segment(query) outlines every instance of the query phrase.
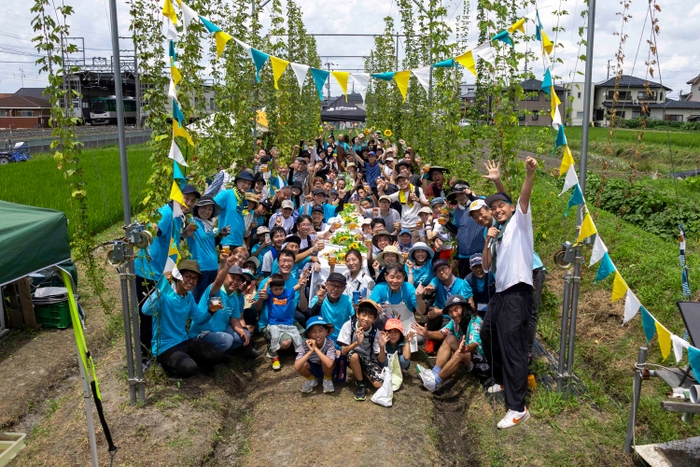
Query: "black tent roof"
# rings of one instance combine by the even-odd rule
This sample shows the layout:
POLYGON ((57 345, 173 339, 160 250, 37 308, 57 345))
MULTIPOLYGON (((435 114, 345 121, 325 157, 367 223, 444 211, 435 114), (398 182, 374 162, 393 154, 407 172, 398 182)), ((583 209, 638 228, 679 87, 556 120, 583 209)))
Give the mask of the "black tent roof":
POLYGON ((347 103, 345 97, 341 95, 325 109, 321 113, 321 117, 322 121, 334 122, 335 121, 343 121, 364 122, 366 118, 366 112, 360 108, 349 98, 347 103))

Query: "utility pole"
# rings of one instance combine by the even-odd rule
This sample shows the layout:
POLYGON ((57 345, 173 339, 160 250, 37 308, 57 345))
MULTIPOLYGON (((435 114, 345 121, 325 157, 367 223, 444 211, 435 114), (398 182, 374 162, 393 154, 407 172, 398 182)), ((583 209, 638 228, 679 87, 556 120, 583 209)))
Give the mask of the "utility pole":
MULTIPOLYGON (((422 4, 416 0, 412 0, 424 14, 428 15, 429 23, 429 98, 429 108, 431 121, 433 116, 433 66, 432 68, 433 60, 432 52, 433 46, 433 38, 432 34, 433 30, 432 5, 431 4, 430 13, 426 11, 422 4)), ((429 126, 429 156, 433 156, 432 137, 432 122, 429 126)))
POLYGON ((608 60, 607 65, 607 79, 611 78, 610 77, 611 60, 608 60))
POLYGON ((142 128, 141 123, 141 113, 142 111, 141 106, 142 104, 141 99, 140 76, 138 68, 137 46, 136 39, 136 28, 132 37, 133 38, 134 54, 134 79, 135 87, 136 109, 136 129, 140 130, 142 128))

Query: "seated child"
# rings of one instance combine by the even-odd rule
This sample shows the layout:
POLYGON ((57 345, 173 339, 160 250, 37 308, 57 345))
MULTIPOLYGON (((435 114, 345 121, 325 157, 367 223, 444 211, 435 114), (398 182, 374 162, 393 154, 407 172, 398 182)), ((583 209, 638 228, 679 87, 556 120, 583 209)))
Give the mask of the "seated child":
POLYGON ((412 240, 412 236, 411 231, 407 229, 404 229, 399 232, 398 239, 398 247, 401 253, 408 253, 411 249, 413 245, 412 240))
POLYGON ((310 393, 318 384, 319 379, 323 379, 323 393, 334 393, 334 386, 332 380, 336 355, 335 343, 327 336, 333 332, 333 325, 326 322, 322 316, 313 316, 307 321, 306 330, 307 339, 300 347, 294 366, 296 371, 307 379, 301 389, 302 393, 310 393))
POLYGON ((486 384, 490 379, 490 367, 483 354, 480 335, 482 320, 475 312, 469 301, 460 295, 452 295, 447 301, 443 312, 449 315, 451 319, 443 328, 437 331, 428 331, 426 327, 413 322, 411 326, 418 334, 430 339, 439 340, 445 340, 438 352, 436 363, 432 370, 418 366, 419 372, 419 378, 427 389, 433 393, 439 384, 456 373, 460 365, 464 364, 468 372, 472 372, 482 384, 486 384))
POLYGON ((379 305, 372 300, 367 299, 359 302, 357 312, 341 328, 337 341, 342 347, 342 354, 346 356, 355 379, 356 383, 355 400, 363 402, 366 398, 366 387, 365 378, 369 379, 370 383, 376 388, 380 388, 383 382, 382 369, 377 360, 380 349, 377 336, 378 331, 372 324, 377 318, 380 310, 379 305))
POLYGON ((472 290, 475 303, 477 304, 477 313, 482 319, 486 312, 486 305, 495 294, 495 275, 491 272, 487 272, 483 270, 481 254, 473 254, 470 259, 471 272, 466 276, 465 280, 470 286, 472 290))
POLYGON ((364 218, 361 224, 363 238, 367 241, 372 239, 373 233, 371 224, 372 220, 368 218, 364 218))
POLYGON ((402 370, 409 370, 411 356, 410 345, 405 344, 417 334, 412 329, 405 337, 403 331, 403 324, 398 318, 391 318, 386 321, 384 328, 385 330, 380 333, 379 340, 380 350, 377 359, 382 366, 388 366, 388 360, 387 355, 395 354, 399 359, 400 366, 402 370))

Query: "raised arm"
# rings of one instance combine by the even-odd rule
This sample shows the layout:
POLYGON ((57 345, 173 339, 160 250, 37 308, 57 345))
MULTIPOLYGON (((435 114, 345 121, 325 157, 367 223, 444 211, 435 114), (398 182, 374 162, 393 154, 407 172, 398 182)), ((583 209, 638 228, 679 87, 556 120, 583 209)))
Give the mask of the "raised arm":
POLYGON ((489 160, 484 165, 487 171, 487 175, 481 176, 487 179, 494 183, 497 191, 501 193, 506 193, 506 189, 502 182, 501 178, 500 169, 500 162, 497 162, 489 160))
POLYGON ((521 190, 519 202, 522 213, 527 215, 532 191, 534 183, 534 176, 537 166, 537 160, 528 156, 525 162, 527 174, 521 190))

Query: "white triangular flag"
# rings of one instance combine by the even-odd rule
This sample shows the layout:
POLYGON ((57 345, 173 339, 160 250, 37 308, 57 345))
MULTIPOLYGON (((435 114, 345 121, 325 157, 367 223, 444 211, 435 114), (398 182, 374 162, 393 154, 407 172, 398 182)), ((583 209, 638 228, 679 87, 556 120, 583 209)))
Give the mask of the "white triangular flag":
POLYGON ((555 107, 555 115, 552 121, 552 127, 556 130, 558 130, 560 125, 562 125, 562 118, 560 113, 559 106, 555 107))
POLYGON ((173 137, 169 154, 169 158, 176 161, 181 165, 188 166, 179 148, 176 143, 173 137))
POLYGON ((173 40, 177 41, 178 35, 176 27, 168 17, 164 16, 163 21, 162 31, 164 36, 169 40, 173 40))
POLYGON ((183 217, 183 213, 180 205, 179 202, 173 201, 172 206, 173 214, 173 218, 179 217, 183 217))
POLYGON ((673 345, 674 355, 678 364, 683 357, 683 348, 687 349, 689 346, 689 342, 672 333, 671 340, 673 345))
POLYGON ((302 91, 303 93, 303 88, 305 80, 309 67, 310 66, 302 64, 294 63, 289 63, 292 68, 298 81, 299 86, 300 90, 300 95, 302 91))
POLYGON ((602 259, 603 257, 608 251, 607 247, 602 240, 599 234, 596 234, 589 266, 590 267, 592 266, 602 259))
POLYGON ((183 2, 182 3, 182 10, 184 26, 184 30, 186 31, 192 21, 199 20, 199 15, 193 9, 183 2))
POLYGON ((623 324, 624 324, 634 317, 638 312, 641 306, 640 302, 632 291, 628 287, 627 294, 624 309, 624 313, 623 324))
POLYGON ((356 92, 360 93, 361 97, 362 97, 363 103, 365 102, 367 89, 370 77, 369 73, 354 73, 350 76, 356 84, 356 92))
POLYGON ((171 78, 170 80, 169 88, 168 92, 168 96, 172 98, 173 100, 177 101, 177 95, 174 81, 171 78))
POLYGON ((575 169, 573 163, 568 168, 563 189, 559 196, 560 196, 579 183, 579 180, 575 169))
POLYGON ((252 59, 252 57, 251 46, 246 43, 245 43, 234 37, 233 36, 233 40, 241 46, 244 50, 248 57, 252 59))
MULTIPOLYGON (((176 266, 175 262, 172 258, 168 257, 166 261, 165 267, 163 273, 165 273, 170 272, 173 278, 182 281, 183 279, 181 274, 176 266)), ((173 203, 176 204, 178 203, 173 203)))
POLYGON ((416 77, 418 81, 422 86, 427 93, 429 93, 430 77, 430 73, 431 65, 411 70, 416 77))
POLYGON ((472 52, 482 59, 493 65, 495 61, 495 53, 489 41, 488 43, 481 44, 472 50, 472 52))

